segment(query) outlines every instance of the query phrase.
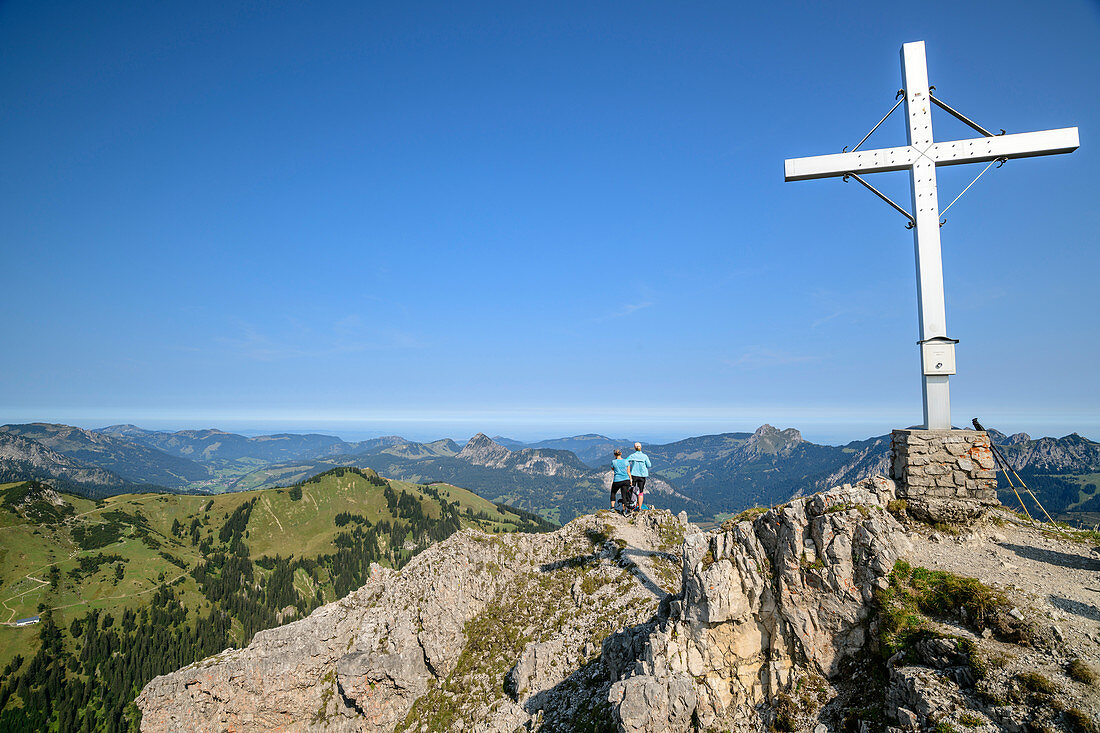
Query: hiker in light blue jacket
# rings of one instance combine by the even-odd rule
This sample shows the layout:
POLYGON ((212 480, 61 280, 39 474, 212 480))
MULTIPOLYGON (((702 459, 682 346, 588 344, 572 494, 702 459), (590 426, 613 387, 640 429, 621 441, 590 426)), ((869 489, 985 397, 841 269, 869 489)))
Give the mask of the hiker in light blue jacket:
POLYGON ((613 475, 610 493, 611 511, 616 510, 616 496, 621 494, 622 513, 624 514, 628 511, 632 492, 628 460, 623 458, 621 449, 615 449, 612 463, 613 475))
POLYGON ((630 471, 634 509, 637 510, 641 508, 644 496, 644 488, 651 464, 649 457, 641 451, 641 443, 637 441, 634 445, 635 451, 627 459, 630 471))

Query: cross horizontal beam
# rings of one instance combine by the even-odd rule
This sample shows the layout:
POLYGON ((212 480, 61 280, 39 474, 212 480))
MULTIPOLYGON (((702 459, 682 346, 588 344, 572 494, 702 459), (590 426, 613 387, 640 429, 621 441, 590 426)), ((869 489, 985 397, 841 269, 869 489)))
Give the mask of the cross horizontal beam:
POLYGON ((1079 132, 1077 127, 1050 130, 935 143, 926 154, 940 166, 987 162, 1003 158, 1012 159, 1069 153, 1079 148, 1079 132))
POLYGON ((942 166, 986 162, 1002 158, 1024 158, 1073 152, 1079 147, 1079 132, 1077 127, 1059 129, 935 143, 923 152, 912 146, 907 146, 789 159, 785 160, 785 181, 797 181, 842 176, 848 173, 864 173, 906 170, 923 156, 942 166))
POLYGON ((824 155, 785 160, 785 182, 844 176, 848 173, 860 173, 908 170, 921 155, 911 145, 891 148, 824 155))

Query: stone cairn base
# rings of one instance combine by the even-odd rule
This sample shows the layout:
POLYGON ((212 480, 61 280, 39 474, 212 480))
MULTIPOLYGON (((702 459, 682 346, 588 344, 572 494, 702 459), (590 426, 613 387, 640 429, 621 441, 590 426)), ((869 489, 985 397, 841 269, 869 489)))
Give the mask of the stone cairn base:
POLYGON ((897 497, 906 500, 908 512, 919 519, 932 522, 968 523, 985 513, 988 507, 1000 504, 996 495, 996 469, 988 435, 985 431, 904 429, 892 431, 892 476, 897 483, 897 497))

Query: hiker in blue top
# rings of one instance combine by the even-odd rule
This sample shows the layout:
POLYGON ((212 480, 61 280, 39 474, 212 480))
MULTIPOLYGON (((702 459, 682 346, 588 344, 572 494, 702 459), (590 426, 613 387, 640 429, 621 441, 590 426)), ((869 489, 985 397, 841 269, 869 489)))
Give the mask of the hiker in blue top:
POLYGON ((627 459, 632 487, 632 492, 636 499, 633 506, 635 510, 639 510, 642 506, 644 495, 644 488, 651 464, 649 457, 641 451, 641 443, 637 441, 634 445, 635 451, 627 459))
POLYGON ((629 464, 627 460, 622 458, 622 450, 615 449, 612 463, 613 473, 610 498, 612 511, 616 510, 616 495, 621 493, 622 511, 625 514, 629 506, 631 488, 631 480, 629 464))

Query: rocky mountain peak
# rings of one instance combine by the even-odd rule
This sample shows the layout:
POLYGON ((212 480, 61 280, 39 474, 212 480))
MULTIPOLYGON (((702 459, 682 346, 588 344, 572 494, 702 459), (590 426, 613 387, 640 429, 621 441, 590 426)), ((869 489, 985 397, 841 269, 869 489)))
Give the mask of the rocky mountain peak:
POLYGON ((805 441, 798 429, 790 428, 780 430, 769 424, 765 424, 760 426, 746 442, 742 449, 743 453, 752 456, 764 454, 774 455, 787 452, 794 446, 805 441))
POLYGON ((467 445, 474 445, 476 446, 489 444, 494 445, 500 445, 491 438, 481 431, 472 437, 467 441, 467 445))
POLYGON ((548 476, 579 476, 589 472, 588 467, 569 451, 544 448, 521 448, 513 451, 494 441, 483 433, 477 433, 455 457, 472 464, 492 468, 517 470, 529 474, 548 476))
POLYGON ((485 434, 480 432, 469 440, 456 457, 473 464, 494 467, 503 467, 511 455, 511 450, 495 442, 485 434))

